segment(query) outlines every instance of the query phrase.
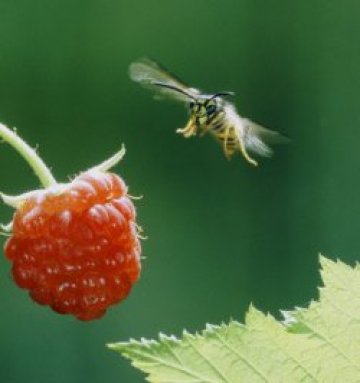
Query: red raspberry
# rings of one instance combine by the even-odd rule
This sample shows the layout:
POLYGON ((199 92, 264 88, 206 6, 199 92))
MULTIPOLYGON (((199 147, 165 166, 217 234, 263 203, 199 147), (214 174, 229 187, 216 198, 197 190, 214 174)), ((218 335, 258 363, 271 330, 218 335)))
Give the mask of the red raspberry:
POLYGON ((75 315, 79 320, 91 320, 103 316, 109 306, 121 301, 127 296, 140 274, 140 247, 135 224, 135 209, 132 201, 128 198, 126 185, 121 178, 114 174, 102 172, 94 169, 80 175, 68 184, 56 185, 31 193, 15 212, 13 223, 13 231, 5 246, 5 255, 13 263, 12 274, 17 286, 28 290, 33 300, 43 305, 48 305, 58 313, 75 315))

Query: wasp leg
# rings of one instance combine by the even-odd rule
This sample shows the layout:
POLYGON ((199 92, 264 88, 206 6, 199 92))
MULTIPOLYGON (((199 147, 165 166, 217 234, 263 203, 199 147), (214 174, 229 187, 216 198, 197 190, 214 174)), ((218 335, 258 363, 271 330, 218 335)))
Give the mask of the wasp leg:
POLYGON ((192 136, 196 135, 196 126, 195 122, 191 119, 190 120, 186 126, 184 128, 175 130, 177 131, 175 132, 181 134, 186 138, 188 138, 192 136))
POLYGON ((247 152, 243 143, 241 139, 239 142, 239 146, 241 153, 248 162, 255 166, 258 166, 258 162, 251 158, 247 152))
POLYGON ((243 141, 239 131, 238 132, 235 128, 235 133, 238 139, 239 149, 244 158, 251 164, 254 166, 258 166, 258 162, 251 158, 247 152, 243 141))
POLYGON ((223 147, 224 153, 228 161, 229 160, 230 160, 233 153, 229 150, 228 145, 228 141, 230 130, 230 126, 227 126, 225 130, 224 137, 223 147))

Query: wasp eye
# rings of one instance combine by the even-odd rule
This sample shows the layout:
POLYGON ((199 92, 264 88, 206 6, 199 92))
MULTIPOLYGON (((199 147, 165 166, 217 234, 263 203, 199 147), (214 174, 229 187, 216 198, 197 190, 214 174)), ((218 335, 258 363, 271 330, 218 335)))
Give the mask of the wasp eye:
POLYGON ((189 102, 189 108, 192 109, 193 109, 194 105, 195 105, 193 101, 189 102))
POLYGON ((206 112, 208 116, 216 112, 216 105, 215 105, 211 104, 213 105, 208 105, 206 108, 206 112))

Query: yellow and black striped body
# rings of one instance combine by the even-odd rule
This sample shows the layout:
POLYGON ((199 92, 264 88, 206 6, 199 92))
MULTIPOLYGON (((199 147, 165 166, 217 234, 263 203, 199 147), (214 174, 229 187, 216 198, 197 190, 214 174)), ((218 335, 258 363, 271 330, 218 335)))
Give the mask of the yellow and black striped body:
POLYGON ((222 110, 217 113, 208 121, 204 127, 199 127, 201 132, 205 133, 208 132, 217 139, 217 141, 222 145, 226 158, 230 159, 233 154, 238 150, 239 146, 239 140, 234 127, 231 123, 226 117, 226 114, 224 110, 222 110))
POLYGON ((199 133, 201 136, 207 133, 213 136, 222 146, 226 157, 230 159, 233 154, 238 150, 252 165, 257 165, 256 161, 249 156, 246 149, 246 134, 249 129, 244 122, 248 121, 240 117, 232 104, 219 97, 204 97, 190 103, 190 120, 184 129, 178 129, 177 132, 188 138, 199 133))

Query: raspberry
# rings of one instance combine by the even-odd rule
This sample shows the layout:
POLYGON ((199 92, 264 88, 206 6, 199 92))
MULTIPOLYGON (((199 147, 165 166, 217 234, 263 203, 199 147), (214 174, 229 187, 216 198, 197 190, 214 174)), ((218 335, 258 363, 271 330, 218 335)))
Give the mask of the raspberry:
POLYGON ((90 320, 101 317, 109 306, 121 301, 128 295, 140 272, 140 246, 135 225, 135 211, 133 203, 126 195, 126 187, 121 178, 114 174, 95 171, 85 172, 70 183, 62 186, 60 193, 56 187, 33 192, 16 211, 13 222, 13 233, 5 245, 5 255, 13 263, 12 274, 17 286, 28 289, 33 300, 42 305, 48 305, 57 312, 63 314, 72 314, 82 320, 90 320))

